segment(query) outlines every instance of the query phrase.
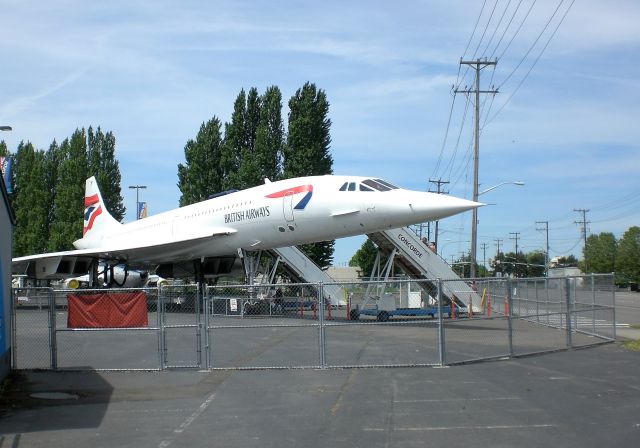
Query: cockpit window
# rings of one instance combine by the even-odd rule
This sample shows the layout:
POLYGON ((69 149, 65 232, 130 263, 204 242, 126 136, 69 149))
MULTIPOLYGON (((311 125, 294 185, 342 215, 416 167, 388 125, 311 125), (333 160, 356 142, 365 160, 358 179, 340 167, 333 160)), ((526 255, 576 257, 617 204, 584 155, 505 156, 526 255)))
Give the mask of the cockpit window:
POLYGON ((381 179, 376 179, 375 181, 381 184, 386 186, 391 189, 397 189, 400 188, 388 182, 381 179))
POLYGON ((374 191, 373 189, 366 186, 367 185, 360 184, 359 186, 359 190, 362 191, 367 191, 369 192, 374 191))
POLYGON ((348 186, 348 182, 346 182, 340 187, 339 191, 346 191, 348 186))
POLYGON ((378 191, 388 191, 392 189, 372 179, 368 179, 364 181, 361 183, 378 191))
POLYGON ((355 182, 351 182, 348 187, 348 191, 354 191, 356 190, 356 186, 355 182))

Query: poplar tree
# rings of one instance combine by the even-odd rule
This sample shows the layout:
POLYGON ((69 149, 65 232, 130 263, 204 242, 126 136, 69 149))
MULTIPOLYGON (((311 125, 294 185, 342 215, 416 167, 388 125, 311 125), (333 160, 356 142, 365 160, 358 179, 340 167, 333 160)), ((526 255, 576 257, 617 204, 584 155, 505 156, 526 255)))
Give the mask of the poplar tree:
POLYGON ((112 132, 103 133, 99 126, 95 133, 90 125, 87 134, 88 174, 96 177, 106 208, 117 221, 123 221, 126 210, 123 203, 123 198, 121 192, 121 174, 119 168, 119 164, 115 157, 115 138, 112 132))
MULTIPOLYGON (((240 143, 238 174, 236 181, 236 188, 241 189, 249 188, 258 185, 262 182, 261 169, 256 151, 256 143, 257 131, 259 127, 261 111, 261 99, 255 87, 250 89, 246 99, 246 104, 244 116, 244 123, 234 123, 240 130, 238 142, 240 143)), ((233 129, 233 134, 237 130, 233 129)), ((239 104, 238 107, 243 108, 239 104)))
POLYGON ((267 89, 262 97, 260 115, 259 121, 256 132, 255 149, 255 156, 258 163, 259 175, 260 182, 265 178, 275 181, 281 177, 282 165, 282 153, 284 145, 284 124, 282 118, 282 96, 278 86, 272 86, 267 89))
POLYGON ((55 139, 54 139, 44 156, 44 166, 45 164, 44 177, 45 188, 47 195, 47 212, 46 235, 47 240, 49 240, 51 236, 51 228, 54 217, 55 203, 56 193, 58 189, 58 171, 61 155, 61 150, 55 139))
MULTIPOLYGON (((332 174, 332 167, 333 161, 330 152, 330 131, 331 121, 328 116, 329 104, 324 91, 316 88, 315 84, 307 82, 289 101, 288 134, 287 143, 284 149, 283 168, 283 178, 303 176, 332 174)), ((317 264, 321 267, 329 266, 333 256, 335 240, 300 246, 302 250, 317 264)))
POLYGON ((49 246, 50 251, 56 251, 69 250, 73 248, 73 241, 82 237, 85 183, 87 176, 87 158, 86 135, 84 130, 76 129, 70 139, 65 139, 60 147, 60 153, 58 177, 58 186, 54 203, 54 214, 50 231, 49 246))
POLYGON ((221 157, 221 165, 223 173, 223 189, 240 188, 241 184, 239 177, 240 160, 243 152, 247 146, 246 117, 247 113, 246 104, 246 95, 243 88, 238 95, 234 103, 234 108, 230 122, 225 124, 224 140, 221 157))
POLYGON ((46 246, 47 204, 47 193, 44 181, 44 152, 35 150, 30 142, 20 142, 15 157, 15 174, 14 207, 16 218, 16 225, 14 233, 13 245, 14 257, 43 252, 46 246))
POLYGON ((180 207, 207 199, 210 195, 223 190, 224 176, 225 176, 224 167, 221 160, 222 154, 221 122, 216 116, 202 124, 195 140, 189 140, 184 148, 186 164, 178 164, 178 186, 181 192, 180 207))

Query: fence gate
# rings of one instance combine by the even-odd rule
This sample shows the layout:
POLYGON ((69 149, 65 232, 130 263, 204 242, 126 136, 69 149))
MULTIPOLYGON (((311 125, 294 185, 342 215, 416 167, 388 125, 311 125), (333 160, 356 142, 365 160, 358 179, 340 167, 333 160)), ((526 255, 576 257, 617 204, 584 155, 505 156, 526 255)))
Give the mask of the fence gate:
POLYGON ((202 340, 201 336, 202 318, 202 299, 196 285, 162 286, 159 295, 159 310, 161 334, 160 348, 162 363, 162 368, 200 368, 202 364, 202 340))

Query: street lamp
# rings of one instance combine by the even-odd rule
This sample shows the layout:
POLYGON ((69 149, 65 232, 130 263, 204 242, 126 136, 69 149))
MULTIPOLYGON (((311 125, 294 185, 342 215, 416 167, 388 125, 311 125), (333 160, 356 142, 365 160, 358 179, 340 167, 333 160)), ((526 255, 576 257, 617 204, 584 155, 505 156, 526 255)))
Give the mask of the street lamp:
POLYGON ((520 186, 524 186, 525 184, 524 182, 520 181, 509 181, 507 182, 503 182, 501 183, 484 190, 478 193, 478 197, 479 196, 490 191, 495 189, 503 185, 511 184, 513 185, 520 186))
MULTIPOLYGON (((477 208, 474 208, 472 212, 472 228, 471 251, 471 259, 470 276, 472 279, 477 277, 476 270, 477 248, 477 208)), ((508 182, 503 182, 484 190, 481 192, 477 192, 474 194, 473 201, 476 202, 478 201, 478 196, 488 192, 497 188, 503 185, 510 184, 518 186, 523 186, 525 182, 519 181, 512 181, 508 182)))
POLYGON ((139 219, 139 190, 141 189, 145 189, 148 187, 145 185, 132 185, 134 186, 129 186, 129 189, 136 189, 136 208, 135 206, 136 212, 136 220, 139 219))

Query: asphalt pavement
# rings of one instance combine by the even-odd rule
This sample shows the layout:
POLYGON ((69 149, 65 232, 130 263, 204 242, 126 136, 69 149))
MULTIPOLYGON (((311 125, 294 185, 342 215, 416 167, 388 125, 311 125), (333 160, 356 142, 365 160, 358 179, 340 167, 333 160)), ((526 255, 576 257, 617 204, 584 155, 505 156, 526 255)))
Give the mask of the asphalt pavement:
POLYGON ((442 368, 400 368, 304 370, 235 370, 206 372, 185 370, 154 372, 107 372, 23 371, 5 394, 0 422, 0 447, 67 446, 122 447, 218 446, 231 447, 361 447, 463 446, 522 447, 559 446, 567 447, 640 446, 640 353, 627 350, 619 342, 590 348, 515 359, 442 368), (33 398, 32 393, 59 393, 53 399, 33 398))

